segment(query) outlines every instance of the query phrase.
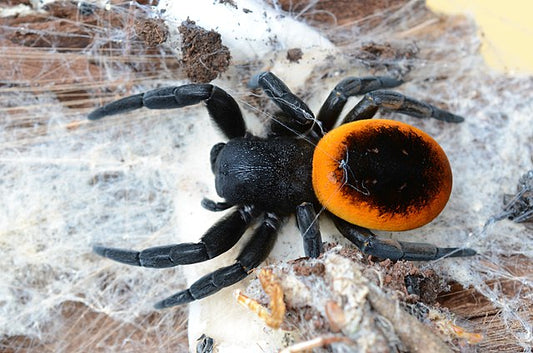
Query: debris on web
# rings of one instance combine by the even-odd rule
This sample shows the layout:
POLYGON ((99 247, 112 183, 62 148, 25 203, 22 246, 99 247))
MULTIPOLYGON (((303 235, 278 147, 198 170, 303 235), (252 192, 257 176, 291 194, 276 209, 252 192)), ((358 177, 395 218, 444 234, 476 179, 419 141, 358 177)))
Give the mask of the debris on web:
POLYGON ((533 221, 533 168, 521 176, 518 182, 516 194, 504 194, 504 207, 500 218, 507 218, 518 223, 529 222, 533 221))
POLYGON ((258 315, 262 319, 265 321, 266 325, 272 328, 277 329, 281 326, 286 310, 285 304, 283 300, 283 291, 278 279, 273 273, 272 270, 263 268, 259 272, 258 277, 262 287, 265 292, 270 298, 269 311, 256 300, 245 295, 239 290, 234 291, 234 296, 238 302, 258 315))
POLYGON ((436 299, 438 294, 447 290, 447 284, 430 269, 422 270, 412 262, 400 261, 394 263, 390 261, 375 262, 363 256, 359 251, 329 244, 325 253, 316 259, 302 258, 287 263, 283 262, 262 268, 257 279, 252 279, 246 291, 254 300, 239 292, 236 299, 264 319, 270 316, 264 307, 268 302, 272 314, 275 307, 283 307, 283 314, 279 316, 274 327, 265 320, 265 325, 273 329, 281 329, 290 338, 281 352, 299 352, 328 345, 331 352, 341 352, 354 351, 355 347, 365 352, 380 352, 400 349, 413 350, 420 346, 427 347, 430 352, 450 352, 448 345, 459 345, 466 349, 481 342, 484 336, 457 318, 445 308, 438 306, 436 299), (277 292, 265 290, 270 284, 276 284, 277 292), (413 290, 412 280, 419 279, 417 290, 413 290), (267 287, 260 277, 268 274, 267 287), (272 306, 273 298, 278 298, 280 302, 272 306), (414 310, 417 306, 424 310, 414 310))
POLYGON ((209 82, 215 79, 221 73, 225 71, 229 67, 231 56, 229 49, 222 42, 220 34, 212 30, 209 31, 199 26, 192 20, 186 20, 178 28, 182 38, 182 60, 187 77, 193 82, 209 82))

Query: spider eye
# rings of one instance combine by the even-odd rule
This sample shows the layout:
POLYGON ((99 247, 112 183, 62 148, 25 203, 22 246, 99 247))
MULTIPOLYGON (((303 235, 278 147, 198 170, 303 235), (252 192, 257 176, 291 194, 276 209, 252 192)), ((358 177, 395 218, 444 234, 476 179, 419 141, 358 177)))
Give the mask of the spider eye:
POLYGON ((421 130, 397 121, 376 119, 357 121, 343 125, 331 131, 319 141, 313 156, 313 186, 318 200, 332 213, 351 223, 372 229, 397 231, 417 228, 429 222, 439 214, 447 203, 452 188, 452 173, 447 157, 435 140, 421 130))

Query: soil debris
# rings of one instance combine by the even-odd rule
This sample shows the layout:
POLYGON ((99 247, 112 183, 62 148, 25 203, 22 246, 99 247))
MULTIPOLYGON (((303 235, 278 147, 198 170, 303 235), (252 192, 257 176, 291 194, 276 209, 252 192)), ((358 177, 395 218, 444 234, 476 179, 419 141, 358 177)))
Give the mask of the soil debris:
POLYGON ((229 66, 231 57, 229 49, 225 46, 222 43, 220 34, 212 30, 208 31, 198 25, 193 21, 188 19, 177 28, 182 36, 182 58, 183 68, 187 76, 192 82, 199 83, 204 83, 209 82, 217 78, 219 74, 225 71, 229 66))
POLYGON ((303 53, 301 49, 299 48, 292 48, 287 51, 287 58, 290 62, 297 63, 298 63, 301 58, 303 57, 303 53))

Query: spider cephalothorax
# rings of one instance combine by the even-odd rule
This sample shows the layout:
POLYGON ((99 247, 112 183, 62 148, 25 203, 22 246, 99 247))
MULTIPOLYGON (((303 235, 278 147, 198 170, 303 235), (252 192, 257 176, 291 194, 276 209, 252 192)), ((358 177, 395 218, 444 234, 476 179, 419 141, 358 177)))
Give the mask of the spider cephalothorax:
POLYGON ((198 243, 186 243, 150 248, 139 251, 94 246, 95 252, 110 259, 132 265, 161 268, 206 261, 228 250, 236 244, 253 220, 262 217, 262 221, 238 256, 235 263, 206 275, 186 289, 156 304, 160 308, 182 304, 203 298, 241 280, 267 257, 285 217, 295 214, 302 237, 306 256, 318 257, 323 250, 316 210, 323 207, 343 235, 367 254, 382 258, 414 260, 431 260, 446 256, 468 256, 476 254, 474 250, 466 248, 439 248, 430 244, 378 239, 368 228, 380 230, 405 230, 419 227, 429 222, 442 211, 451 193, 452 175, 448 160, 442 149, 429 135, 409 125, 391 120, 371 119, 380 107, 421 118, 429 117, 449 122, 461 122, 464 118, 382 88, 397 87, 402 81, 386 77, 346 78, 333 89, 316 118, 304 102, 296 96, 273 73, 265 72, 255 76, 252 85, 262 88, 281 110, 267 137, 256 137, 247 132, 245 123, 236 101, 219 87, 208 84, 194 84, 162 88, 124 98, 97 109, 88 116, 91 120, 144 107, 155 109, 179 108, 204 101, 211 118, 230 141, 214 145, 211 151, 211 168, 215 176, 216 189, 223 202, 203 200, 204 207, 212 211, 233 209, 207 231, 198 243), (333 129, 349 96, 363 94, 363 98, 345 117, 338 128, 333 129))

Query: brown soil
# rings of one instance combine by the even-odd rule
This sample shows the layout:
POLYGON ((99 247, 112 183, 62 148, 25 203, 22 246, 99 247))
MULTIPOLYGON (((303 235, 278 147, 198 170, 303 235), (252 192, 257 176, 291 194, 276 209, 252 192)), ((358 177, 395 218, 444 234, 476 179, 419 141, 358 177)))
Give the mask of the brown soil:
POLYGON ((193 82, 209 82, 216 78, 220 73, 226 71, 230 63, 231 56, 228 48, 222 44, 220 34, 212 30, 208 31, 196 25, 194 21, 186 20, 178 29, 182 37, 182 50, 183 56, 182 60, 187 77, 193 82))

